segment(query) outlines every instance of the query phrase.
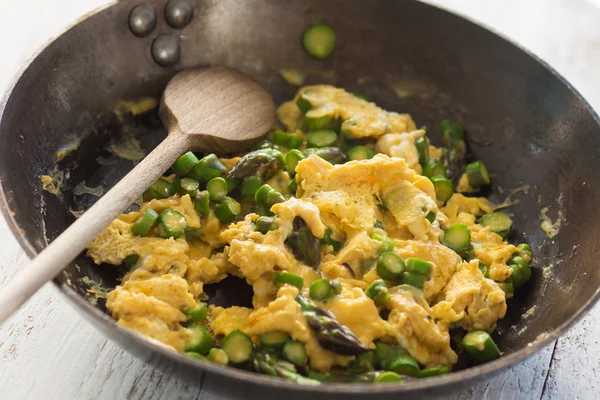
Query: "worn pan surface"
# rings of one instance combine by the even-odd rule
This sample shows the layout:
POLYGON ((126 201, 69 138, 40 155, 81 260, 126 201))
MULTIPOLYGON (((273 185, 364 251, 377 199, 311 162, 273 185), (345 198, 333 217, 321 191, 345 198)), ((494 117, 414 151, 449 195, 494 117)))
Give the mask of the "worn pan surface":
MULTIPOLYGON (((464 122, 473 152, 494 171, 495 201, 501 201, 514 189, 530 184, 530 190, 512 197, 519 202, 509 210, 518 222, 517 240, 531 243, 536 254, 533 280, 510 301, 509 314, 499 325, 497 341, 505 356, 497 361, 438 378, 390 386, 340 386, 302 387, 277 379, 196 362, 172 353, 122 329, 105 312, 104 302, 88 295, 91 280, 96 290, 113 288, 123 271, 111 266, 97 266, 82 255, 53 282, 85 317, 126 348, 164 368, 174 368, 199 383, 202 372, 210 372, 206 379, 222 379, 225 389, 242 383, 250 386, 249 396, 263 392, 308 395, 304 392, 371 394, 377 392, 390 394, 418 390, 423 394, 446 393, 479 380, 535 353, 583 316, 597 299, 600 276, 596 261, 599 248, 600 226, 594 219, 600 212, 600 129, 596 114, 573 88, 543 62, 507 41, 464 19, 424 4, 406 0, 304 0, 300 1, 250 0, 192 0, 193 18, 187 26, 177 30, 165 22, 164 1, 150 0, 156 11, 157 25, 144 39, 133 35, 128 25, 129 12, 140 2, 121 1, 87 17, 49 44, 23 71, 4 100, 0 126, 0 206, 18 240, 31 257, 75 220, 71 211, 83 210, 98 198, 84 187, 107 189, 132 168, 133 162, 116 156, 125 136, 138 138, 147 153, 165 134, 155 113, 120 121, 112 112, 119 101, 158 96, 173 73, 185 67, 220 64, 234 67, 257 78, 279 102, 292 97, 296 89, 285 82, 278 71, 284 67, 309 71, 307 83, 328 82, 366 95, 388 110, 411 113, 417 123, 431 128, 430 133, 436 141, 435 125, 442 118, 456 118, 464 122), (332 25, 338 33, 338 44, 332 56, 323 62, 310 59, 302 50, 299 39, 306 26, 317 21, 332 25), (58 196, 42 190, 39 176, 54 171, 65 176, 58 196), (540 228, 540 210, 546 207, 552 222, 561 219, 560 232, 550 240, 540 228), (56 151, 76 143, 79 147, 56 164, 56 151)), ((239 303, 251 294, 233 297, 227 285, 212 289, 221 302, 239 303)))

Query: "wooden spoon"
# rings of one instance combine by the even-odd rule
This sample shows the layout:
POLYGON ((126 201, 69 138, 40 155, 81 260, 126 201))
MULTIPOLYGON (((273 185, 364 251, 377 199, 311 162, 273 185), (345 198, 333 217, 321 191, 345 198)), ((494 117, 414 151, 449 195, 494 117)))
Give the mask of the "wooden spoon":
POLYGON ((191 150, 201 150, 213 152, 230 152, 243 149, 265 133, 273 125, 275 117, 275 107, 270 95, 257 82, 238 72, 222 67, 187 70, 176 75, 165 88, 160 108, 160 116, 169 133, 168 137, 107 193, 32 260, 29 266, 18 274, 11 282, 0 289, 0 324, 4 321, 42 286, 59 274, 67 264, 73 261, 102 230, 131 204, 185 152, 191 150))

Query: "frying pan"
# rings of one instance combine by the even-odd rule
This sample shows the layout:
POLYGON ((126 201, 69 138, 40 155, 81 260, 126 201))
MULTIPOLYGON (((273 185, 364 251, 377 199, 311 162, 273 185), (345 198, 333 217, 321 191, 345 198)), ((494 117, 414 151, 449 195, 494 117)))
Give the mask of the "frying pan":
MULTIPOLYGON (((124 271, 111 265, 96 266, 83 254, 53 281, 56 286, 90 322, 133 353, 161 368, 177 371, 197 385, 202 377, 223 381, 223 389, 244 383, 252 395, 299 397, 344 394, 349 395, 448 394, 525 359, 548 344, 585 315, 599 297, 600 275, 596 263, 599 247, 600 225, 593 219, 600 211, 600 126, 595 112, 563 78, 534 56, 485 29, 452 14, 412 0, 244 0, 196 0, 164 2, 147 0, 155 14, 131 10, 142 1, 122 0, 89 15, 46 46, 17 77, 3 101, 0 123, 0 208, 24 250, 31 258, 75 220, 72 211, 84 210, 133 167, 132 158, 115 149, 138 144, 148 153, 166 134, 154 111, 131 118, 113 112, 122 101, 149 97, 157 99, 169 79, 180 69, 204 65, 227 65, 255 77, 279 102, 291 98, 297 89, 282 78, 281 69, 294 69, 307 72, 306 84, 326 82, 366 95, 385 109, 409 113, 440 144, 435 127, 440 119, 455 118, 464 124, 473 155, 487 163, 496 185, 490 198, 499 203, 517 188, 510 211, 517 223, 516 242, 531 242, 535 256, 533 279, 512 298, 506 318, 500 321, 495 339, 505 355, 497 361, 474 367, 459 366, 458 371, 446 376, 392 385, 325 385, 307 388, 274 378, 194 361, 127 331, 107 315, 103 299, 89 294, 113 288, 124 271), (307 26, 319 22, 333 26, 339 39, 334 53, 322 62, 305 55, 299 39, 307 26), (52 173, 63 181, 57 196, 41 189, 40 175, 52 173), (547 207, 546 217, 562 223, 557 234, 550 239, 540 227, 540 212, 547 207), (57 163, 56 151, 62 149, 67 155, 57 163)), ((236 279, 227 279, 225 283, 206 288, 213 300, 223 304, 241 304, 252 294, 236 279)))

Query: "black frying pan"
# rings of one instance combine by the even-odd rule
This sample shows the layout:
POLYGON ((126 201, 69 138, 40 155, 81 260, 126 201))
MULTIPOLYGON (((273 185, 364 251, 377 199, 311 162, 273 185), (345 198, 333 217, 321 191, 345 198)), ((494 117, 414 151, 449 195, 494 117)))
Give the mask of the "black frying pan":
MULTIPOLYGON (((82 255, 53 282, 88 320, 129 350, 163 368, 174 368, 199 385, 201 374, 208 372, 206 379, 222 380, 223 391, 239 382, 249 386, 248 396, 266 393, 293 398, 319 394, 390 394, 419 390, 420 395, 449 393, 528 357, 552 341, 583 316, 597 300, 600 274, 596 264, 600 226, 593 218, 600 213, 600 129, 596 114, 574 89, 543 62, 500 37, 468 21, 425 4, 407 0, 309 0, 287 1, 265 0, 192 0, 193 19, 179 30, 166 23, 164 1, 150 0, 156 11, 157 25, 140 38, 132 33, 127 20, 137 1, 121 1, 87 17, 44 48, 18 78, 3 101, 0 125, 0 207, 23 248, 31 257, 75 220, 70 210, 84 210, 98 198, 89 194, 73 194, 77 184, 85 180, 88 187, 110 187, 132 167, 132 162, 118 157, 109 151, 110 144, 133 132, 147 152, 166 134, 154 112, 120 121, 113 112, 117 102, 148 96, 158 98, 168 79, 179 69, 201 65, 227 65, 257 78, 279 102, 292 97, 296 89, 285 82, 277 70, 285 67, 311 71, 306 83, 328 82, 366 95, 388 110, 411 113, 417 123, 429 127, 429 135, 436 140, 435 124, 443 118, 456 118, 464 123, 472 150, 495 174, 495 201, 502 201, 511 190, 526 184, 531 185, 530 193, 518 195, 519 202, 509 210, 518 222, 517 240, 531 243, 536 254, 533 278, 510 302, 508 316, 500 322, 496 340, 505 355, 501 359, 445 376, 397 385, 368 385, 303 387, 278 379, 193 361, 146 341, 118 326, 105 312, 104 302, 90 303, 88 277, 108 290, 124 272, 112 266, 96 266, 82 255), (300 36, 307 26, 316 22, 328 23, 337 31, 338 44, 332 56, 323 62, 312 59, 301 49, 300 36), (42 190, 39 176, 56 168, 55 151, 79 138, 79 147, 57 164, 60 170, 68 173, 58 197, 42 190), (548 206, 553 221, 562 210, 562 229, 550 240, 540 228, 540 208, 548 206)), ((230 289, 240 283, 230 279, 226 284, 209 289, 220 302, 240 303, 249 293, 230 289)), ((152 27, 142 18, 137 28, 152 27)))

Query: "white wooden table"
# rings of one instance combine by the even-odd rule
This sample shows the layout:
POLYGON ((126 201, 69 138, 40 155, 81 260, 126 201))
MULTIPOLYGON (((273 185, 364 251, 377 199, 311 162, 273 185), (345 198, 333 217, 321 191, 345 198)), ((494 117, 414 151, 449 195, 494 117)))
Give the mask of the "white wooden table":
MULTIPOLYGON (((164 374, 143 363, 98 333, 69 306, 53 286, 48 285, 15 316, 0 328, 0 399, 63 399, 220 398, 218 387, 207 378, 201 388, 188 386, 174 374, 164 374)), ((600 0, 427 0, 479 21, 525 46, 548 62, 568 79, 596 108, 600 110, 600 0)), ((596 308, 590 315, 554 344, 530 359, 483 384, 476 386, 452 397, 459 399, 596 399, 600 397, 600 307, 596 308)), ((0 90, 4 90, 22 62, 39 46, 80 15, 103 4, 106 0, 38 0, 18 1, 0 0, 0 90)), ((0 218, 0 285, 26 265, 27 258, 8 229, 4 220, 0 218)))

